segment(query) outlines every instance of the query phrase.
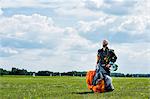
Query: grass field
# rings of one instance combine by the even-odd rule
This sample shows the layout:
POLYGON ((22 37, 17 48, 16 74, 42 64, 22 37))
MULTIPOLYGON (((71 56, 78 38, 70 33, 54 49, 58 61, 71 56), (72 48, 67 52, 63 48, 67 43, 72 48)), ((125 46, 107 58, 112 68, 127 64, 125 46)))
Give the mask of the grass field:
POLYGON ((85 81, 85 77, 72 77, 64 76, 60 77, 58 76, 52 77, 44 76, 42 77, 38 76, 34 77, 28 76, 0 76, 0 99, 23 99, 21 98, 27 99, 31 98, 35 99, 39 98, 38 99, 44 98, 55 99, 150 99, 150 79, 148 78, 113 78, 113 83, 115 87, 115 89, 113 92, 97 93, 92 93, 89 89, 88 91, 87 86, 85 81))

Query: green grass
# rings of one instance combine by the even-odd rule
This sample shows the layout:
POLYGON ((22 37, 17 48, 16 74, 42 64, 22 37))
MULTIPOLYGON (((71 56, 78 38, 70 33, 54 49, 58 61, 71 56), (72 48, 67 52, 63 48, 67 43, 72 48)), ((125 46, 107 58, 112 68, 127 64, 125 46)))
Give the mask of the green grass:
POLYGON ((60 76, 52 77, 48 77, 44 76, 42 77, 38 76, 34 77, 28 76, 0 76, 0 99, 23 99, 21 98, 27 99, 31 99, 29 98, 36 99, 47 98, 51 99, 55 98, 56 99, 147 99, 149 98, 150 99, 150 79, 148 78, 113 78, 113 83, 115 87, 115 89, 113 92, 97 93, 91 93, 91 91, 87 89, 87 86, 85 81, 85 77, 70 77, 66 76, 58 77, 60 76))

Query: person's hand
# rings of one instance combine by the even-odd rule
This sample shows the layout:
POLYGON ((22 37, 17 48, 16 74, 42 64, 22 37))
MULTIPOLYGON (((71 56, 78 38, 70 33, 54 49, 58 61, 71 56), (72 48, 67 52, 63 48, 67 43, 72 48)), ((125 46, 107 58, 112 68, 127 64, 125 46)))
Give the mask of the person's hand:
POLYGON ((98 64, 95 65, 96 69, 98 68, 98 64))
POLYGON ((112 66, 109 64, 107 64, 106 67, 109 68, 112 66))

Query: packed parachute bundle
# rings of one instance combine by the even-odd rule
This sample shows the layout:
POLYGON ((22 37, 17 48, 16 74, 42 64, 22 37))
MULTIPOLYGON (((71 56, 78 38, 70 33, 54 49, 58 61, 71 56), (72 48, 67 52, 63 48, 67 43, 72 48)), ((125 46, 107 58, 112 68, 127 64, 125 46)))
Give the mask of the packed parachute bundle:
MULTIPOLYGON (((101 93, 106 91, 105 88, 105 81, 103 79, 98 81, 97 85, 93 86, 95 85, 92 85, 92 82, 94 77, 96 73, 96 71, 94 70, 90 70, 92 71, 88 71, 86 75, 86 82, 89 90, 92 90, 93 92, 97 92, 101 93)), ((112 64, 111 69, 110 67, 111 71, 116 71, 118 69, 118 65, 114 64, 112 64)))
POLYGON ((93 86, 92 83, 94 77, 96 73, 96 71, 88 71, 86 75, 86 82, 88 86, 88 90, 89 89, 95 92, 104 92, 105 90, 104 91, 105 87, 104 80, 100 80, 96 86, 93 86))

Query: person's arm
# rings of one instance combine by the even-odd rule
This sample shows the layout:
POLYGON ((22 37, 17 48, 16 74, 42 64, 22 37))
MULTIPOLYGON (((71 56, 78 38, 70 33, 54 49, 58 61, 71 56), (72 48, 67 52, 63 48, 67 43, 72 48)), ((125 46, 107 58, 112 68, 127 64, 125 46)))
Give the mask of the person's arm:
POLYGON ((100 59, 100 57, 101 56, 97 55, 97 59, 96 64, 98 64, 100 59))
POLYGON ((97 55, 96 66, 99 62, 100 58, 100 48, 97 53, 97 55))
POLYGON ((116 53, 115 55, 114 50, 112 50, 111 53, 111 60, 110 61, 114 63, 116 62, 117 58, 116 53))
POLYGON ((110 68, 112 64, 116 62, 117 58, 117 57, 114 52, 114 50, 110 50, 111 58, 109 64, 106 65, 107 68, 110 68))

